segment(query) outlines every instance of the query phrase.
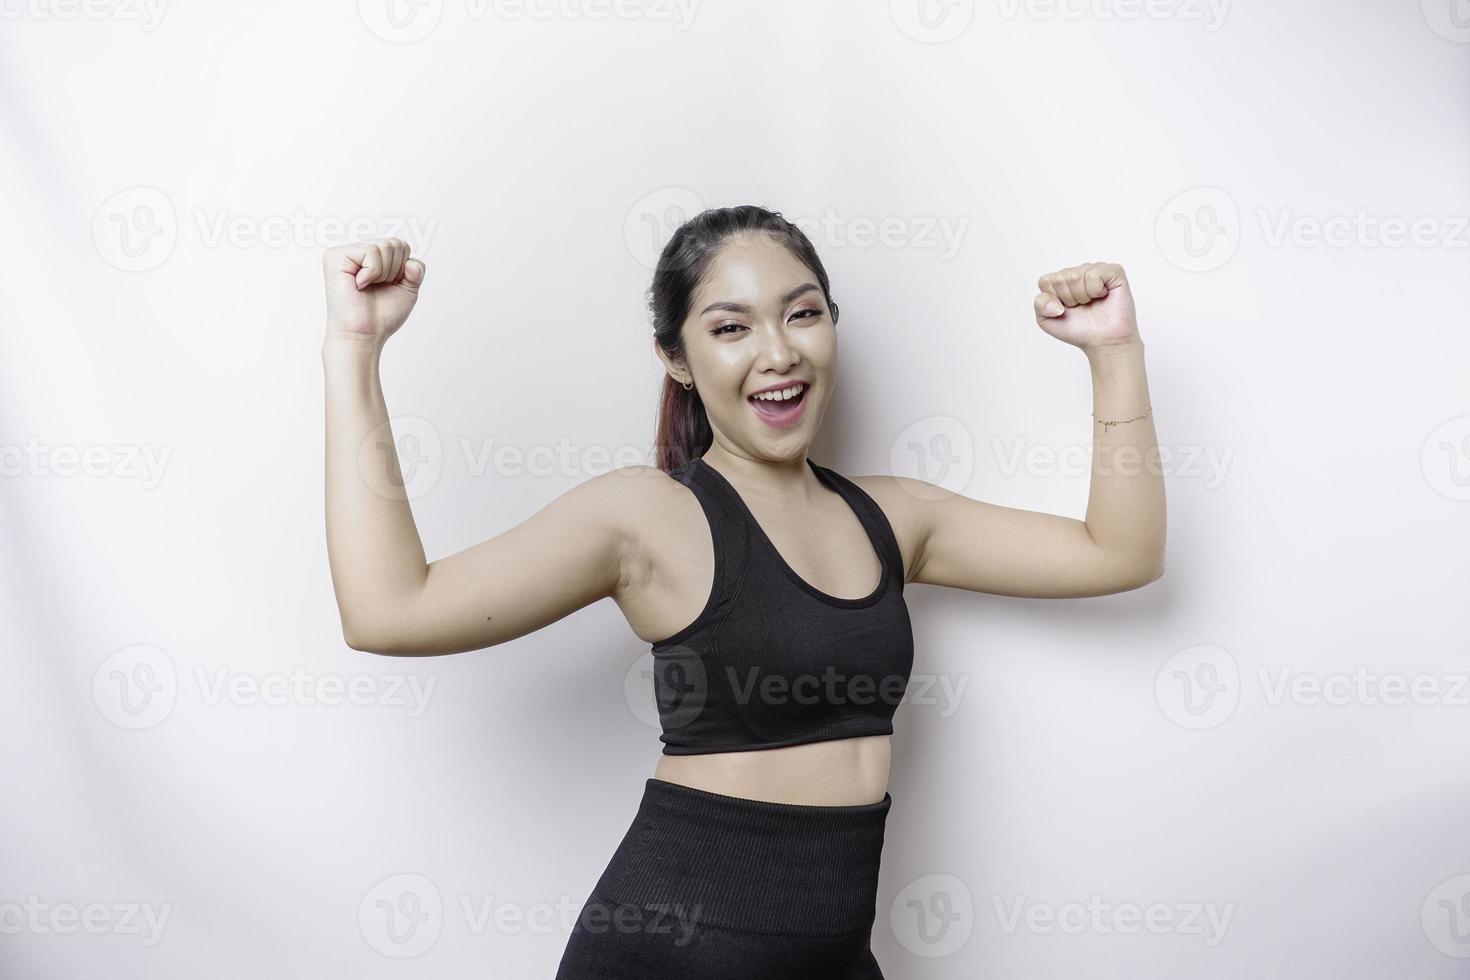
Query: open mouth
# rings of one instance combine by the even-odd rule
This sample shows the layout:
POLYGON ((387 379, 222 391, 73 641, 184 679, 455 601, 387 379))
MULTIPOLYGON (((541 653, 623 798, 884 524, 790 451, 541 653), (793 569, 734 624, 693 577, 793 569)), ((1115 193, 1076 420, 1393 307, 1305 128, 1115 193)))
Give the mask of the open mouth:
POLYGON ((809 385, 801 383, 796 393, 780 400, 750 396, 748 400, 759 416, 768 423, 777 426, 784 426, 794 424, 802 414, 805 396, 809 389, 809 385))

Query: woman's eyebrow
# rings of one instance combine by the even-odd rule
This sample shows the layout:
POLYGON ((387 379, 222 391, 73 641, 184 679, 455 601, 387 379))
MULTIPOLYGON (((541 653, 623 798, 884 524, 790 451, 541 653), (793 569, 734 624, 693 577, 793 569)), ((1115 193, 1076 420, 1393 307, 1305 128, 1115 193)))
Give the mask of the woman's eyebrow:
MULTIPOLYGON (((720 310, 747 314, 751 312, 751 308, 745 304, 729 302, 716 302, 707 307, 698 314, 702 316, 712 311, 720 310)), ((778 305, 785 306, 808 291, 817 289, 816 284, 810 282, 797 287, 780 297, 778 305)))

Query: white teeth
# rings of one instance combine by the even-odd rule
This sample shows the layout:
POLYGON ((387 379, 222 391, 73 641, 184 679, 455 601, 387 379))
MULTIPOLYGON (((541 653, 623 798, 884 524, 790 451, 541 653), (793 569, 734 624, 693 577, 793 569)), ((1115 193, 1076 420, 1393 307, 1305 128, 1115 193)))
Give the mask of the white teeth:
POLYGON ((799 383, 788 388, 777 391, 759 393, 750 397, 757 400, 776 401, 782 401, 794 397, 806 388, 805 384, 799 383))

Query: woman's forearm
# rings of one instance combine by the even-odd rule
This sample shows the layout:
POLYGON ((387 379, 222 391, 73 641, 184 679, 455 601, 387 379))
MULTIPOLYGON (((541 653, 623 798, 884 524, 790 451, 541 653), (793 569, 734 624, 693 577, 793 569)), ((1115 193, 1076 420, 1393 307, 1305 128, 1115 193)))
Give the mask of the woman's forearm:
POLYGON ((345 639, 353 648, 369 648, 383 641, 401 609, 421 588, 427 572, 424 550, 405 495, 379 375, 381 344, 329 337, 321 349, 325 379, 325 486, 326 532, 330 570, 345 639))
POLYGON ((1088 349, 1093 387, 1093 463, 1085 523, 1090 535, 1127 578, 1148 582, 1163 573, 1166 513, 1163 480, 1147 383, 1143 343, 1136 337, 1126 342, 1088 349))

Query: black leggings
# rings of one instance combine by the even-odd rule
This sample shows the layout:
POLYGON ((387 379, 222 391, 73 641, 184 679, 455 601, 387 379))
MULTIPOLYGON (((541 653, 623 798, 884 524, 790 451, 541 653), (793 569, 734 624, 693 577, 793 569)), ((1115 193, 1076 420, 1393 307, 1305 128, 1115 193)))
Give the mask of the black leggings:
POLYGON ((557 980, 884 980, 869 945, 876 909, 877 881, 890 795, 873 804, 826 806, 775 803, 723 795, 649 777, 636 816, 577 919, 559 965, 557 980))

